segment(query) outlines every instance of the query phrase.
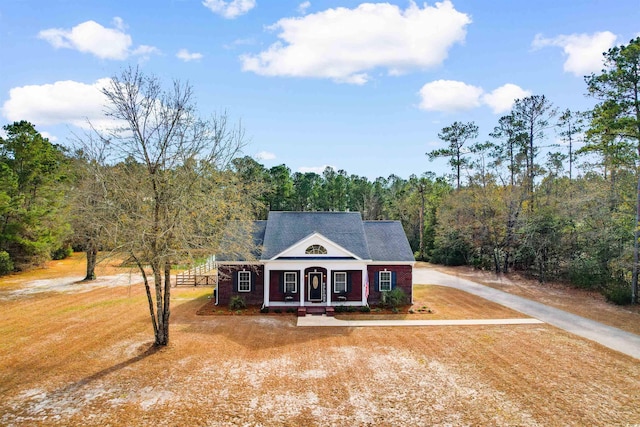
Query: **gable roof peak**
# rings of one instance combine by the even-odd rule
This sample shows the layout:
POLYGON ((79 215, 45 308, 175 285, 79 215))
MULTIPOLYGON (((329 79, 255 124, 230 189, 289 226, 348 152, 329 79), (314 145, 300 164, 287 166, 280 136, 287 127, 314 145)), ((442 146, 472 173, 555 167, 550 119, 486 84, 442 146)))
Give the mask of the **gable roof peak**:
POLYGON ((316 212, 274 211, 269 213, 264 242, 264 248, 262 259, 271 259, 287 249, 315 233, 320 235, 362 259, 370 259, 370 256, 361 215, 357 212, 316 212))

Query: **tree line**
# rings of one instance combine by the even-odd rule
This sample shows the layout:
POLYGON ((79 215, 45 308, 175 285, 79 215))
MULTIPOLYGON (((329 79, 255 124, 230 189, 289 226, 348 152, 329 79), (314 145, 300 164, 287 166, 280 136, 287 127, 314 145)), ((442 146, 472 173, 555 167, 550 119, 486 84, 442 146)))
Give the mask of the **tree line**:
POLYGON ((534 95, 516 100, 510 112, 499 118, 486 141, 478 141, 479 129, 475 123, 452 122, 437 134, 446 147, 425 153, 429 159, 446 158, 451 169, 451 175, 440 178, 429 172, 406 179, 393 175, 372 180, 328 167, 321 174, 293 172, 284 164, 268 169, 249 157, 234 160, 235 170, 245 183, 253 182, 260 191, 260 207, 253 215, 263 219, 268 210, 348 210, 361 212, 364 219, 396 219, 402 222, 417 259, 452 265, 471 265, 504 273, 516 270, 536 278, 542 283, 552 280, 562 280, 584 288, 599 290, 616 303, 637 302, 640 212, 640 37, 626 45, 615 47, 604 53, 604 70, 585 77, 588 94, 598 102, 591 112, 557 108, 545 95, 534 95))
MULTIPOLYGON (((92 129, 77 137, 72 149, 52 143, 25 120, 6 125, 0 141, 0 274, 25 269, 49 259, 64 257, 74 248, 87 252, 87 281, 95 278, 94 270, 98 250, 109 250, 125 256, 143 276, 157 346, 167 344, 171 265, 217 251, 228 223, 247 224, 252 219, 264 219, 270 210, 317 211, 359 211, 365 220, 392 219, 401 221, 417 259, 452 265, 466 264, 505 273, 516 270, 537 278, 541 283, 557 279, 602 292, 614 302, 637 302, 640 206, 640 37, 604 53, 605 69, 585 78, 588 94, 598 102, 593 110, 584 112, 557 109, 543 94, 516 100, 510 113, 498 119, 487 141, 478 141, 479 129, 475 123, 453 122, 438 133, 446 148, 427 152, 425 160, 445 157, 452 174, 438 177, 430 172, 404 179, 395 175, 372 180, 328 167, 321 174, 293 172, 284 164, 267 169, 253 158, 240 156, 244 141, 243 128, 228 122, 226 114, 205 118, 198 117, 190 86, 177 81, 165 90, 157 79, 131 67, 115 77, 103 92, 109 101, 106 114, 118 124, 109 130, 92 129), (558 137, 562 144, 548 142, 558 137)), ((236 238, 234 251, 250 255, 249 239, 236 238)))

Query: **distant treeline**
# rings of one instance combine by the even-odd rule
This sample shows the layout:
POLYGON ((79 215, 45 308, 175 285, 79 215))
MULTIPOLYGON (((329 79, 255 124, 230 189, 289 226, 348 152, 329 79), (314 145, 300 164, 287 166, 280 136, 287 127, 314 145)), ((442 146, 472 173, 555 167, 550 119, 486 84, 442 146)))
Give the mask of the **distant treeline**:
MULTIPOLYGON (((515 101, 510 112, 497 120, 488 141, 478 141, 479 130, 475 123, 454 122, 437 134, 446 147, 426 153, 425 159, 447 158, 452 174, 440 177, 430 172, 404 179, 395 175, 372 180, 328 167, 321 174, 293 172, 284 164, 268 169, 250 157, 237 157, 223 167, 214 167, 182 150, 181 139, 167 142, 175 155, 143 166, 130 155, 116 164, 107 164, 81 152, 70 153, 42 137, 31 123, 23 121, 4 126, 6 137, 0 139, 0 274, 23 269, 54 257, 64 257, 72 248, 94 251, 124 243, 108 242, 113 230, 131 227, 131 217, 141 210, 165 214, 168 223, 191 223, 179 229, 173 224, 167 232, 179 235, 183 246, 218 232, 226 220, 244 218, 264 219, 270 210, 315 211, 359 211, 365 220, 388 219, 401 221, 417 259, 452 265, 465 264, 502 273, 518 271, 544 282, 562 280, 584 288, 599 290, 616 303, 637 302, 640 223, 640 37, 623 46, 614 47, 604 54, 605 66, 601 74, 586 76, 587 93, 599 102, 592 111, 559 110, 544 96, 534 95, 515 101), (208 217, 180 196, 179 184, 199 195, 208 217), (143 187, 141 173, 146 166, 146 172, 165 189, 143 187), (100 174, 112 167, 110 188, 103 185, 100 174), (162 205, 182 214, 178 215, 160 211, 162 205), (125 186, 131 197, 117 196, 125 186), (188 182, 178 176, 189 169, 188 182)), ((152 236, 163 236, 160 229, 142 222, 129 232, 138 239, 152 229, 152 236)), ((166 247, 167 258, 180 248, 166 247)))

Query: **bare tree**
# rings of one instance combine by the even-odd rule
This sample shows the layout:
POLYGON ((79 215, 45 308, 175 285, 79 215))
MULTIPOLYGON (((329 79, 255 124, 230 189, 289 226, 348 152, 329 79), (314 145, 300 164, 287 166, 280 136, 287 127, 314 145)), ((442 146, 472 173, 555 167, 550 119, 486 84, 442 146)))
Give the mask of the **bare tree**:
POLYGON ((122 125, 108 131, 97 132, 102 142, 106 188, 106 205, 111 212, 106 226, 107 236, 119 251, 126 253, 142 274, 155 336, 155 345, 167 345, 169 341, 171 270, 172 264, 194 257, 212 254, 228 220, 241 220, 252 208, 242 209, 243 202, 250 206, 252 201, 236 187, 240 184, 229 170, 231 160, 238 154, 245 142, 243 128, 230 126, 225 113, 205 121, 196 116, 192 88, 175 80, 170 90, 165 91, 156 77, 143 75, 138 69, 130 68, 113 78, 103 92, 108 100, 107 115, 122 125))

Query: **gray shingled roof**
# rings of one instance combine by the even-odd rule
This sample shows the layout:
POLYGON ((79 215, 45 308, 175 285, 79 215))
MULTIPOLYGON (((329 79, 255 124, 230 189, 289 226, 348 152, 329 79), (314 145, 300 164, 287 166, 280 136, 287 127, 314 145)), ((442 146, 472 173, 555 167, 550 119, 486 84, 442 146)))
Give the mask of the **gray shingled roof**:
POLYGON ((401 223, 398 221, 365 221, 363 224, 372 260, 377 261, 415 261, 414 256, 401 223))
MULTIPOLYGON (((360 213, 356 212, 270 212, 268 221, 254 221, 252 237, 253 255, 258 259, 266 260, 270 259, 304 239, 317 232, 362 259, 370 259, 374 261, 414 261, 413 254, 400 221, 362 221, 360 213)), ((245 257, 237 253, 218 254, 217 260, 222 261, 246 261, 245 257)), ((238 234, 229 232, 229 239, 238 239, 238 234)), ((229 226, 230 231, 235 227, 229 226)))
POLYGON ((363 259, 371 259, 360 213, 354 212, 270 212, 265 233, 262 259, 270 259, 277 255, 301 240, 317 232, 350 252, 363 259))

